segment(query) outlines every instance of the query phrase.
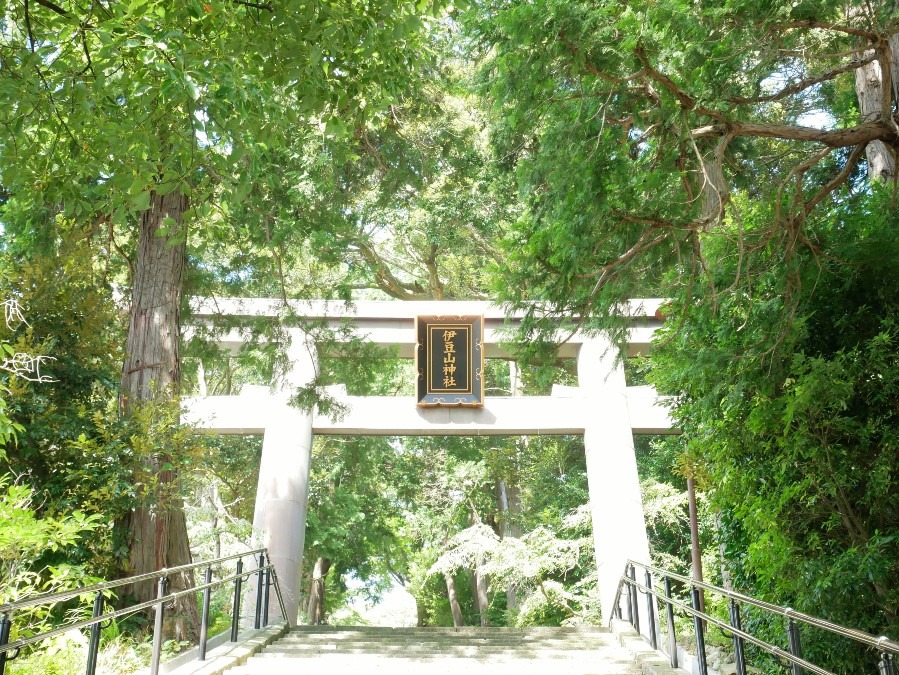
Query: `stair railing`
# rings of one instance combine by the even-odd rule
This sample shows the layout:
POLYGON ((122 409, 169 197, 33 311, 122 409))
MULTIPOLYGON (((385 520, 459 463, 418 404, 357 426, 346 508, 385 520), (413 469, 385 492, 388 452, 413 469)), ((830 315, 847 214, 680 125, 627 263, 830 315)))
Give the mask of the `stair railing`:
POLYGON ((268 553, 265 547, 237 554, 60 592, 45 594, 0 606, 0 675, 4 675, 6 664, 19 656, 23 648, 76 629, 90 628, 85 675, 95 675, 98 659, 101 627, 106 622, 152 608, 155 613, 150 671, 150 675, 158 675, 163 643, 163 623, 167 605, 178 598, 202 593, 202 605, 198 651, 198 660, 202 662, 206 658, 212 589, 230 583, 234 586, 230 636, 232 642, 237 641, 240 628, 240 609, 243 581, 251 576, 256 576, 256 603, 254 617, 254 628, 258 629, 269 625, 270 588, 274 588, 282 619, 290 626, 275 569, 268 559, 268 553), (94 596, 92 617, 58 626, 49 630, 10 642, 11 631, 16 612, 33 607, 50 606, 84 596, 94 596), (108 597, 113 589, 150 580, 157 580, 157 595, 155 599, 111 611, 105 612, 108 597), (168 579, 170 575, 191 572, 204 567, 204 583, 178 592, 168 592, 168 579), (234 573, 216 581, 212 580, 213 568, 232 561, 236 561, 234 573), (244 571, 243 558, 253 557, 257 564, 255 568, 244 571))
POLYGON ((811 626, 867 646, 876 651, 880 658, 878 665, 879 675, 898 675, 899 644, 884 636, 877 637, 861 631, 844 627, 822 619, 702 582, 646 564, 629 560, 620 580, 614 603, 614 618, 622 619, 622 604, 627 605, 628 620, 639 633, 638 593, 643 593, 646 602, 649 640, 654 649, 659 649, 658 631, 655 624, 657 601, 664 606, 668 637, 667 649, 672 667, 678 668, 678 654, 674 618, 675 609, 693 618, 693 626, 700 675, 709 675, 705 648, 705 635, 707 624, 714 625, 732 637, 737 675, 746 675, 747 667, 744 643, 749 643, 787 663, 792 675, 803 675, 808 672, 818 675, 835 675, 834 673, 803 658, 800 636, 800 625, 811 626), (743 629, 741 619, 741 608, 744 604, 784 618, 787 650, 750 634, 743 629), (706 591, 728 599, 729 621, 725 622, 700 610, 700 591, 706 591), (690 605, 672 597, 671 581, 676 581, 690 589, 690 605), (644 572, 644 584, 637 580, 635 567, 640 567, 644 572), (660 580, 663 586, 661 592, 656 586, 660 580))

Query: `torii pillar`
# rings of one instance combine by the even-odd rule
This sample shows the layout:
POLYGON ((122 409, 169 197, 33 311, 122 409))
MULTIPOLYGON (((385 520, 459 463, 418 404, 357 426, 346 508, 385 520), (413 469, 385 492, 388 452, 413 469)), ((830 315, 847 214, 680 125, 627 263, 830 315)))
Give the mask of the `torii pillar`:
POLYGON ((290 622, 295 625, 299 612, 299 602, 307 511, 313 429, 313 412, 301 410, 288 404, 298 387, 308 386, 317 374, 317 358, 314 343, 307 334, 296 331, 286 355, 292 368, 275 387, 275 394, 269 403, 268 422, 265 428, 253 525, 255 530, 260 533, 276 571, 290 622))
MULTIPOLYGON (((578 384, 589 404, 584 434, 587 473, 600 598, 603 620, 608 622, 612 617, 616 592, 628 559, 649 563, 649 549, 628 404, 624 368, 617 349, 606 339, 592 339, 581 344, 577 359, 578 384)), ((646 632, 648 626, 645 603, 638 601, 641 631, 646 632)))

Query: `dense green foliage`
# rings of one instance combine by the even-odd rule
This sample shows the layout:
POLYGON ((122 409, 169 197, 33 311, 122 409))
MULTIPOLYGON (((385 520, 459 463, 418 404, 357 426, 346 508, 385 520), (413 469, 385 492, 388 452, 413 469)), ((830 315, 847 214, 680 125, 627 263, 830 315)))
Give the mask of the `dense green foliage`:
MULTIPOLYGON (((897 203, 895 178, 897 87, 875 88, 882 73, 899 73, 896 5, 834 2, 486 0, 427 21, 444 3, 400 3, 387 0, 184 3, 138 0, 130 3, 10 2, 0 17, 0 163, 0 298, 24 310, 27 320, 0 325, 0 600, 123 571, 128 552, 123 523, 138 508, 162 511, 186 498, 195 554, 213 555, 250 542, 260 439, 200 439, 178 424, 176 407, 160 400, 119 417, 127 309, 117 290, 132 288, 141 264, 136 234, 163 195, 182 195, 185 213, 164 219, 156 235, 186 252, 186 278, 174 294, 274 296, 283 300, 284 320, 241 325, 257 341, 233 355, 215 348, 216 330, 236 327, 233 321, 193 332, 184 352, 183 393, 236 394, 247 384, 267 384, 283 365, 284 328, 294 326, 286 301, 296 298, 498 299, 528 312, 519 363, 487 362, 488 394, 546 394, 552 382, 573 384, 573 369, 544 350, 566 315, 574 326, 624 337, 618 309, 631 296, 665 296, 667 323, 640 373, 673 397, 682 438, 637 442, 644 502, 654 561, 683 572, 689 569, 685 476, 698 481, 706 575, 767 599, 867 631, 899 637, 899 428, 899 259, 897 203), (42 383, 16 373, 16 354, 41 356, 42 383)), ((413 592, 421 623, 546 624, 597 619, 583 446, 577 438, 326 439, 315 444, 304 575, 312 597, 314 565, 324 572, 322 619, 355 592, 375 599, 395 584, 413 592)), ((346 382, 352 394, 407 394, 409 368, 391 355, 353 342, 338 350, 322 347, 322 376, 296 402, 327 407, 321 386, 346 382)), ((841 672, 860 670, 868 656, 809 632, 805 652, 841 672)), ((783 628, 750 614, 746 621, 780 642, 783 628)))
MULTIPOLYGON (((704 305, 689 308, 689 319, 656 354, 653 378, 666 390, 681 392, 676 415, 688 438, 688 461, 701 468, 712 500, 722 512, 727 556, 739 584, 792 607, 871 632, 897 633, 897 528, 899 524, 899 488, 897 484, 897 360, 896 296, 899 253, 895 240, 896 217, 883 194, 861 195, 845 206, 855 214, 867 212, 868 217, 835 215, 832 250, 852 265, 833 260, 809 260, 799 268, 805 291, 797 305, 795 321, 786 328, 780 321, 786 280, 772 273, 762 278, 751 296, 723 298, 716 312, 704 305)), ((821 638, 813 653, 830 652, 827 638, 821 638)), ((726 276, 728 260, 716 257, 717 267, 726 276)), ((671 310, 680 311, 683 301, 675 301, 671 310)), ((840 663, 849 663, 843 651, 840 663)))
MULTIPOLYGON (((479 91, 492 107, 491 136, 499 166, 514 176, 525 210, 502 239, 506 260, 497 289, 502 298, 531 311, 535 336, 554 329, 558 315, 580 315, 582 325, 620 330, 611 310, 626 298, 666 295, 705 276, 707 297, 739 290, 767 270, 745 254, 761 246, 779 250, 765 264, 789 263, 801 248, 818 246, 816 214, 825 210, 859 177, 859 161, 870 137, 855 132, 860 114, 854 97, 852 50, 891 36, 896 27, 895 9, 890 4, 853 12, 840 2, 780 4, 745 2, 580 2, 576 0, 498 1, 480 4, 463 18, 467 33, 484 57, 479 91), (724 278, 705 252, 705 235, 727 224, 729 251, 740 260, 724 278), (805 125, 826 127, 817 135, 805 125), (528 305, 535 298, 550 304, 528 305)), ((894 138, 883 111, 870 122, 888 143, 894 138)), ((878 53, 888 69, 892 52, 878 53)))
MULTIPOLYGON (((894 276, 895 193, 874 179, 895 176, 890 146, 894 141, 895 86, 877 89, 881 72, 896 72, 896 7, 824 2, 775 5, 755 2, 631 3, 542 0, 526 3, 503 0, 485 3, 464 17, 466 32, 483 55, 479 92, 492 106, 491 139, 500 168, 515 178, 524 209, 500 244, 510 263, 500 271, 499 295, 532 314, 526 337, 539 338, 557 330, 559 315, 574 314, 581 328, 607 328, 622 338, 616 310, 628 296, 670 296, 667 326, 651 359, 653 381, 678 399, 676 415, 688 446, 678 472, 696 478, 708 497, 734 582, 747 591, 878 633, 896 634, 896 513, 894 276)), ((848 671, 858 667, 861 655, 815 635, 808 651, 848 671)), ((658 523, 671 550, 682 535, 674 518, 658 523)))

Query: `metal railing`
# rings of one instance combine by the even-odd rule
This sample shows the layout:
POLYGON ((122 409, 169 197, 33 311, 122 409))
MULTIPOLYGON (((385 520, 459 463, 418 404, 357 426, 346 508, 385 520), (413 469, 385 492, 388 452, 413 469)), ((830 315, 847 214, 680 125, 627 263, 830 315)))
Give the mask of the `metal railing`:
POLYGON ((85 675, 95 675, 99 651, 100 632, 105 622, 152 608, 155 612, 150 675, 158 675, 163 643, 163 623, 167 604, 181 597, 202 593, 202 604, 198 651, 198 660, 202 661, 206 658, 212 589, 233 582, 234 586, 230 638, 232 642, 237 641, 240 628, 240 610, 243 580, 252 575, 256 575, 256 601, 254 623, 256 629, 267 626, 269 621, 270 588, 274 587, 282 618, 289 624, 275 569, 271 563, 266 564, 268 553, 264 547, 254 550, 210 560, 60 592, 46 594, 0 606, 0 675, 4 675, 6 664, 19 656, 23 648, 76 629, 90 628, 85 675), (92 617, 62 625, 46 631, 10 642, 10 635, 16 612, 30 607, 49 606, 94 594, 92 617), (157 595, 155 599, 104 613, 110 590, 132 584, 152 580, 157 580, 157 595), (204 568, 204 583, 185 590, 169 593, 167 589, 169 576, 204 568), (212 581, 212 567, 237 560, 234 574, 218 580, 212 581), (253 557, 257 562, 256 568, 244 572, 243 558, 253 557))
POLYGON ((777 659, 795 675, 814 673, 818 675, 836 675, 830 671, 803 658, 799 625, 813 627, 869 647, 877 652, 879 675, 899 675, 896 664, 899 659, 899 644, 885 636, 877 637, 858 630, 846 628, 834 623, 702 582, 646 564, 629 560, 620 581, 614 604, 614 618, 623 619, 621 597, 624 592, 629 621, 640 633, 640 615, 638 603, 638 592, 644 594, 646 606, 647 634, 653 648, 659 650, 659 631, 656 625, 658 602, 664 607, 668 641, 667 650, 672 668, 678 668, 678 653, 674 614, 675 609, 692 617, 700 675, 708 675, 708 669, 705 642, 707 624, 713 625, 732 638, 736 671, 737 675, 747 675, 745 643, 753 645, 777 659), (748 633, 742 627, 741 606, 752 607, 785 619, 786 650, 748 633), (701 610, 701 594, 704 590, 728 599, 729 621, 724 621, 701 610), (672 596, 672 580, 690 589, 690 605, 672 596), (635 567, 644 569, 644 584, 637 582, 635 567), (661 581, 662 591, 655 586, 661 581))

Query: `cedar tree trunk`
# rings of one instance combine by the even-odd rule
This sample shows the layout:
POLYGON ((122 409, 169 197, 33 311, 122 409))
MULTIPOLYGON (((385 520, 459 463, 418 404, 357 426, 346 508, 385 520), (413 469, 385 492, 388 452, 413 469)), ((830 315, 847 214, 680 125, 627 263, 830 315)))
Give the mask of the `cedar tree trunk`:
POLYGON ((426 607, 420 602, 419 602, 418 598, 414 598, 416 603, 417 627, 424 627, 428 625, 429 619, 429 614, 426 607))
POLYGON ((460 627, 464 626, 461 608, 459 602, 455 584, 455 580, 452 574, 448 573, 444 574, 449 601, 452 614, 454 627, 460 627))
MULTIPOLYGON (((890 37, 885 46, 889 57, 885 59, 877 59, 855 71, 855 84, 861 118, 861 122, 865 122, 883 119, 884 115, 891 115, 896 102, 899 97, 899 34, 895 34, 890 37), (884 92, 884 75, 889 75, 886 85, 890 91, 884 92), (890 102, 885 112, 883 103, 888 96, 890 102), (891 72, 885 73, 885 68, 891 72)), ((896 151, 880 141, 871 141, 866 148, 866 154, 869 178, 874 179, 891 180, 895 177, 896 167, 896 151)), ((868 50, 858 55, 862 57, 870 56, 872 51, 868 50)))
POLYGON ((307 608, 307 613, 310 625, 317 625, 324 622, 325 579, 330 569, 332 562, 329 558, 317 557, 313 571, 307 608))
MULTIPOLYGON (((477 586, 477 594, 480 618, 480 626, 489 626, 488 616, 489 600, 487 592, 487 576, 481 571, 481 563, 476 570, 477 586)), ((482 563, 483 561, 478 562, 482 563)))
MULTIPOLYGON (((180 330, 180 313, 186 246, 182 237, 179 242, 170 244, 165 236, 157 236, 164 220, 170 217, 181 227, 189 199, 176 191, 165 195, 152 194, 149 208, 141 214, 138 247, 135 262, 129 325, 121 383, 122 411, 127 415, 145 402, 177 396, 180 376, 179 340, 180 330)), ((177 473, 172 467, 171 458, 163 451, 142 460, 149 470, 148 483, 151 488, 142 505, 131 513, 127 521, 129 532, 129 573, 137 575, 191 563, 191 557, 177 473)), ((198 622, 196 599, 189 595, 178 599, 169 614, 173 619, 167 626, 167 634, 177 640, 196 641, 198 622)), ((156 597, 156 584, 152 581, 135 584, 128 590, 136 602, 142 602, 156 597)), ((169 577, 169 591, 178 591, 193 587, 193 574, 185 573, 169 577)))
MULTIPOLYGON (((517 517, 521 512, 521 500, 519 488, 500 480, 497 484, 497 498, 499 510, 502 515, 499 526, 499 535, 501 540, 508 538, 520 539, 522 533, 521 528, 517 521, 517 517)), ((507 603, 507 610, 517 610, 519 606, 517 595, 517 590, 514 584, 510 584, 506 589, 507 603)))

